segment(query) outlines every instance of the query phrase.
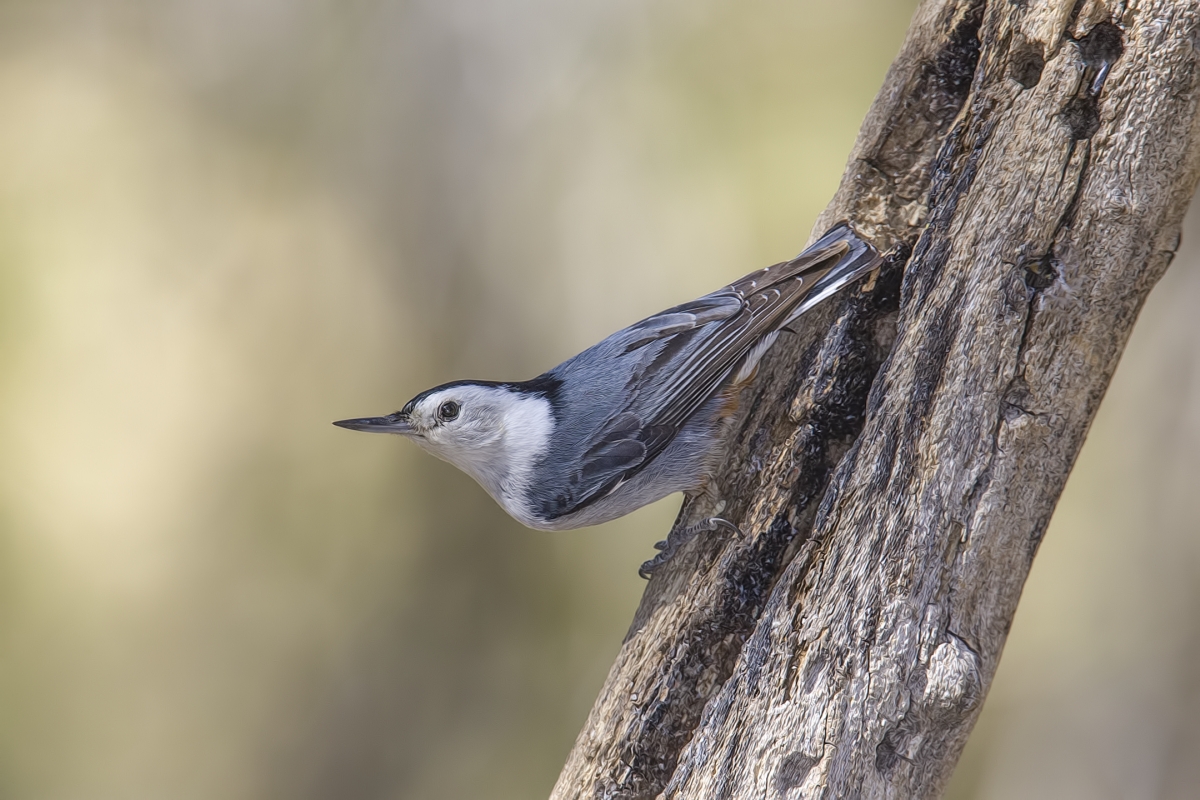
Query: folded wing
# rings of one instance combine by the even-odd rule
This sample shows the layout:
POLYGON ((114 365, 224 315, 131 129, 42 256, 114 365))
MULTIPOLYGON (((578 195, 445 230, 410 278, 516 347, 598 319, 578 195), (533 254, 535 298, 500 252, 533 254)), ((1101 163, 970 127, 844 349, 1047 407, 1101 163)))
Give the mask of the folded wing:
MULTIPOLYGON (((734 369, 750 356, 757 359, 765 348, 754 349, 805 310, 879 264, 879 254, 844 225, 838 225, 795 259, 760 270, 714 293, 657 314, 620 331, 587 352, 591 358, 613 358, 615 368, 606 371, 623 379, 621 387, 595 387, 598 395, 618 388, 607 414, 596 416, 578 441, 576 454, 566 454, 579 469, 533 491, 541 493, 540 504, 548 519, 570 514, 616 490, 662 452, 692 415, 726 383, 734 369)), ((555 369, 573 389, 585 381, 569 378, 580 355, 555 369)))

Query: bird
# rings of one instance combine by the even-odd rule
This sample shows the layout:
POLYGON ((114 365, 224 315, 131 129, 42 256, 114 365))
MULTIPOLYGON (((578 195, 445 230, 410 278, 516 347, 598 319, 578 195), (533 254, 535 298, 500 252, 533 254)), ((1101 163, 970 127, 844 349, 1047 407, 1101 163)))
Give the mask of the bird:
MULTIPOLYGON (((663 311, 624 328, 531 380, 512 382, 457 380, 420 392, 396 412, 385 416, 339 420, 334 425, 357 431, 400 435, 470 475, 510 516, 532 529, 573 530, 610 521, 678 491, 690 496, 706 492, 722 460, 728 424, 736 410, 738 393, 755 375, 759 361, 781 333, 803 313, 882 264, 882 255, 844 223, 839 223, 793 259, 754 272, 710 294, 663 311)), ((701 527, 736 526, 722 519, 708 518, 701 527)))

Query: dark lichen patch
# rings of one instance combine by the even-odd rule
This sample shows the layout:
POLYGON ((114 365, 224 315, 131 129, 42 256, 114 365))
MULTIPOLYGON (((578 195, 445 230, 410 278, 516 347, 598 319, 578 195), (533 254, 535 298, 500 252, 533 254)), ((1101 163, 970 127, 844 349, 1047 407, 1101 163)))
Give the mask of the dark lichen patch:
POLYGON ((1064 106, 1060 115, 1062 119, 1068 128, 1071 139, 1076 141, 1090 139, 1100 128, 1100 117, 1097 100, 1094 96, 1088 94, 1071 98, 1064 106))
POLYGON ((1077 22, 1080 13, 1084 4, 1085 0, 1074 0, 1067 22, 1066 30, 1072 30, 1077 22))
POLYGON ((908 199, 917 199, 928 185, 922 169, 911 175, 916 165, 926 163, 929 148, 934 148, 953 123, 969 94, 981 51, 979 33, 986 4, 983 0, 970 0, 968 7, 961 13, 938 52, 923 66, 909 100, 898 106, 883 128, 885 134, 867 161, 908 199))
POLYGON ((813 767, 820 763, 818 758, 804 753, 799 750, 788 755, 781 763, 776 773, 775 782, 778 793, 782 794, 801 785, 813 767))
POLYGON ((876 748, 875 766, 877 771, 885 775, 890 772, 897 762, 901 760, 901 756, 898 750, 904 737, 895 728, 891 728, 885 735, 883 739, 876 748))
POLYGON ((938 54, 934 61, 931 84, 935 89, 930 107, 943 119, 949 111, 956 113, 966 98, 973 80, 981 50, 979 31, 982 25, 986 2, 975 1, 969 6, 948 38, 945 46, 938 54))
POLYGON ((1045 66, 1044 49, 1040 43, 1024 41, 1013 47, 1009 65, 1009 76, 1025 89, 1031 88, 1039 83, 1045 66))
MULTIPOLYGON (((924 328, 924 337, 913 365, 912 390, 906 415, 913 430, 919 430, 926 422, 945 371, 945 365, 958 334, 961 319, 957 314, 943 313, 933 317, 924 328)), ((962 294, 962 284, 956 284, 946 308, 958 310, 962 294)))

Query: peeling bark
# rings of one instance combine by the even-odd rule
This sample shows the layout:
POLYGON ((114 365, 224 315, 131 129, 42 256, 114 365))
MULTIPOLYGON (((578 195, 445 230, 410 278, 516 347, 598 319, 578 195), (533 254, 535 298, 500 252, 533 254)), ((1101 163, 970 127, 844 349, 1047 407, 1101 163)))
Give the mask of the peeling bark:
MULTIPOLYGON (((1145 296, 1171 260, 1198 173, 1197 113, 1200 4, 1192 2, 1108 2, 925 0, 864 124, 842 184, 816 229, 846 218, 880 247, 893 249, 892 262, 871 288, 823 307, 797 336, 775 347, 747 401, 720 484, 724 516, 740 524, 744 538, 710 537, 694 541, 651 581, 616 662, 555 787, 553 798, 936 797, 948 780, 990 684, 1032 559, 1145 296)), ((699 501, 681 510, 681 524, 713 513, 699 501)))

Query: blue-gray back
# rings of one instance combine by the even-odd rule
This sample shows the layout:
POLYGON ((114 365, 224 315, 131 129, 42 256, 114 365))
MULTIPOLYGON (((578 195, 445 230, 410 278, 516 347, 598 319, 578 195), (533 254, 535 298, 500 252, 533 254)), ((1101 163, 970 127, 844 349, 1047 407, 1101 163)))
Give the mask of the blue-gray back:
POLYGON ((879 255, 844 226, 837 226, 794 260, 760 270, 702 298, 667 310, 625 328, 526 384, 543 390, 552 403, 556 424, 551 449, 535 471, 530 500, 548 520, 570 514, 615 490, 664 450, 693 413, 721 388, 755 345, 782 327, 814 303, 878 265, 879 255), (568 471, 547 469, 548 464, 573 464, 568 471))

